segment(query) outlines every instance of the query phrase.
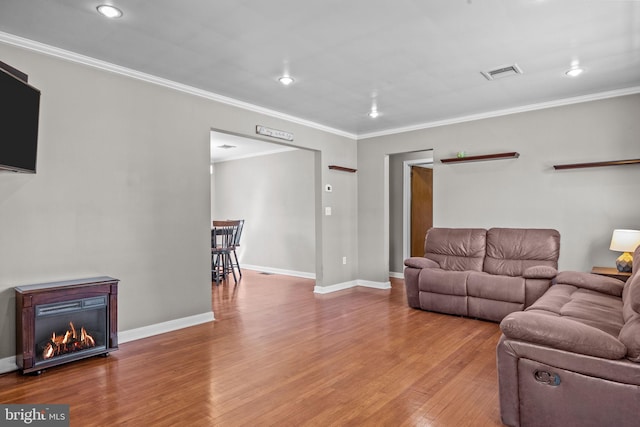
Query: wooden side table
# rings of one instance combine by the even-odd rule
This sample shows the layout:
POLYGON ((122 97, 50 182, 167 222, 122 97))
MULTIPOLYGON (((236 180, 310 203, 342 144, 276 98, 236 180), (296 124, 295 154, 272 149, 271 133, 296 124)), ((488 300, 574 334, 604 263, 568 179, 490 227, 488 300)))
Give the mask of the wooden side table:
POLYGON ((596 274, 614 278, 625 281, 632 275, 628 272, 619 272, 617 268, 603 267, 598 267, 594 266, 591 271, 592 274, 596 274))

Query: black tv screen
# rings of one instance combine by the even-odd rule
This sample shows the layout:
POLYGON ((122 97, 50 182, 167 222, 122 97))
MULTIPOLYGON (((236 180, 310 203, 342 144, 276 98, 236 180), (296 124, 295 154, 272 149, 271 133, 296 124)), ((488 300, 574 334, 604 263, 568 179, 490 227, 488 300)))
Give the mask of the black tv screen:
POLYGON ((40 91, 6 71, 0 69, 0 169, 22 172, 36 173, 36 168, 38 134, 40 91))

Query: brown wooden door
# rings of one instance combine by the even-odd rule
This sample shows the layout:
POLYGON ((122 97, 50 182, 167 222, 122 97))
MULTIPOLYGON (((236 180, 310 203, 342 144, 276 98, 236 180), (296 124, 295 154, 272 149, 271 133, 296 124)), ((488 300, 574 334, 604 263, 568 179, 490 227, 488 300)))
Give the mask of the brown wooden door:
POLYGON ((433 169, 417 166, 411 166, 411 221, 410 225, 411 243, 411 252, 410 256, 424 256, 424 241, 427 230, 433 226, 433 169))

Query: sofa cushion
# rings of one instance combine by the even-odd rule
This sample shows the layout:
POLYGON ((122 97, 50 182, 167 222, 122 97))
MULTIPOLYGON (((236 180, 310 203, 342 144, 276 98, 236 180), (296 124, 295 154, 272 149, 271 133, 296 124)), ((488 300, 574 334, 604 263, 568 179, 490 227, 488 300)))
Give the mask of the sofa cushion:
POLYGON ((627 299, 633 311, 640 314, 640 275, 636 275, 629 283, 629 287, 627 295, 627 299))
POLYGON ((418 286, 420 292, 430 292, 439 294, 467 296, 467 278, 470 272, 468 271, 449 271, 438 269, 424 269, 420 271, 418 286))
POLYGON ((486 256, 484 262, 483 271, 496 275, 521 276, 527 268, 539 265, 549 266, 558 269, 557 261, 559 256, 560 240, 560 235, 558 231, 550 229, 491 228, 487 231, 486 240, 486 256))
POLYGON ((558 317, 562 317, 596 328, 613 336, 617 337, 624 324, 622 316, 622 303, 619 297, 601 293, 587 289, 579 288, 575 286, 563 284, 558 284, 551 287, 541 298, 525 310, 529 312, 544 312, 558 317))
POLYGON ((526 312, 513 312, 503 319, 500 325, 503 332, 507 337, 534 343, 572 352, 610 359, 619 359, 624 357, 627 351, 624 345, 615 337, 598 329, 567 318, 554 316, 548 314, 524 311, 526 312))
POLYGON ((640 244, 635 250, 633 255, 634 261, 632 265, 632 277, 640 272, 640 262, 634 262, 636 261, 640 261, 640 244))
POLYGON ((634 253, 633 273, 624 285, 622 294, 623 306, 623 316, 626 323, 628 321, 639 312, 638 305, 640 298, 640 291, 636 291, 633 299, 629 294, 632 286, 636 289, 640 288, 640 279, 638 279, 639 273, 638 275, 640 260, 640 246, 638 246, 634 253))
POLYGON ((558 274, 556 278, 556 283, 561 284, 566 284, 607 294, 619 297, 622 295, 623 288, 625 283, 617 279, 589 273, 570 271, 563 271, 558 274))
POLYGON ((630 280, 626 282, 623 291, 622 299, 623 303, 623 318, 626 324, 629 320, 637 314, 633 309, 631 305, 631 301, 628 295, 630 287, 631 282, 630 280))
POLYGON ((420 307, 425 310, 451 314, 463 316, 468 316, 467 305, 468 297, 457 295, 448 295, 436 293, 424 292, 419 292, 420 307))
POLYGON ((494 300, 474 297, 468 297, 467 306, 468 313, 466 314, 470 317, 480 318, 492 321, 499 322, 510 313, 523 310, 525 304, 519 303, 514 303, 494 300))
POLYGON ((576 289, 575 287, 567 285, 558 284, 553 286, 552 286, 545 292, 543 296, 531 305, 527 310, 541 310, 553 313, 559 315, 561 308, 571 300, 571 296, 576 289))
POLYGON ((622 295, 623 307, 623 316, 625 323, 619 335, 619 339, 627 348, 627 358, 635 362, 640 362, 640 274, 638 274, 640 261, 640 245, 634 252, 633 274, 625 283, 622 295))
POLYGON ((439 264, 442 269, 453 271, 462 271, 466 270, 475 271, 482 271, 485 254, 486 230, 482 229, 446 228, 441 228, 435 227, 428 230, 425 240, 425 257, 435 261, 439 264))
POLYGON ((625 323, 619 335, 619 340, 627 347, 627 358, 635 362, 640 362, 640 316, 637 316, 625 323))
POLYGON ((525 301, 525 279, 521 277, 498 276, 480 272, 471 272, 468 277, 467 282, 467 291, 469 296, 477 297, 492 300, 519 303, 523 304, 525 301))

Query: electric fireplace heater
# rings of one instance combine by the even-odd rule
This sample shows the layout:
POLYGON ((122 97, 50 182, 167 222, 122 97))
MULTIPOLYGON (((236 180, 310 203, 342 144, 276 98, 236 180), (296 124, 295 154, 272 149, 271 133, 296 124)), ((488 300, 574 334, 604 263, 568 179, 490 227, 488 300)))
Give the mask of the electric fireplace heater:
POLYGON ((117 335, 117 292, 118 280, 107 276, 93 278, 15 287, 16 297, 16 363, 23 373, 39 373, 45 368, 97 355, 105 355, 118 348, 117 335))

